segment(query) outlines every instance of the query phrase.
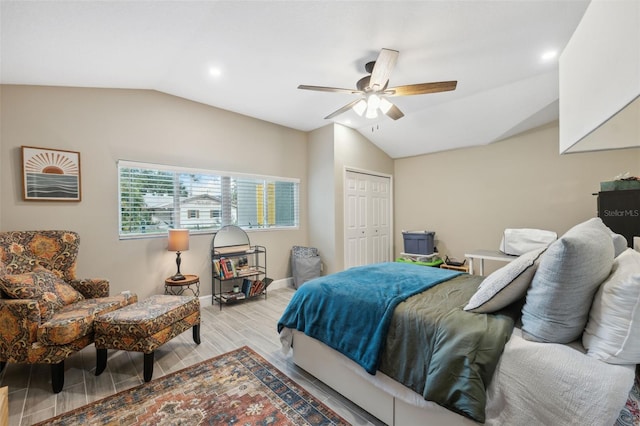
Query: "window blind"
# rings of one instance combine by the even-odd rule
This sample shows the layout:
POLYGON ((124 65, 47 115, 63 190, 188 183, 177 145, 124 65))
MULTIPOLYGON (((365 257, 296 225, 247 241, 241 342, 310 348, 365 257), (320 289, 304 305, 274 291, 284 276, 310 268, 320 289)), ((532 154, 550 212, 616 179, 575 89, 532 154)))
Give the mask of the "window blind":
POLYGON ((192 233, 204 233, 213 232, 225 225, 232 224, 247 229, 291 228, 299 225, 299 179, 229 173, 119 160, 118 165, 119 187, 119 237, 133 237, 165 233, 172 228, 190 229, 192 233))

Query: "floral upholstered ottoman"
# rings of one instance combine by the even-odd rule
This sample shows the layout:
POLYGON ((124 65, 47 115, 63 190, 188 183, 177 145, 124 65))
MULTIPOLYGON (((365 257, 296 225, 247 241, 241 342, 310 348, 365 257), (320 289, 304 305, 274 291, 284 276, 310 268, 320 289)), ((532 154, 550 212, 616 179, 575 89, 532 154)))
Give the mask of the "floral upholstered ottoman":
POLYGON ((193 328, 193 339, 196 344, 200 344, 200 305, 198 297, 188 296, 155 295, 142 301, 111 312, 99 315, 94 321, 95 339, 95 346, 97 350, 97 357, 96 376, 101 374, 107 366, 107 349, 115 349, 140 352, 144 353, 144 382, 150 381, 153 374, 154 352, 158 347, 190 328, 193 328))

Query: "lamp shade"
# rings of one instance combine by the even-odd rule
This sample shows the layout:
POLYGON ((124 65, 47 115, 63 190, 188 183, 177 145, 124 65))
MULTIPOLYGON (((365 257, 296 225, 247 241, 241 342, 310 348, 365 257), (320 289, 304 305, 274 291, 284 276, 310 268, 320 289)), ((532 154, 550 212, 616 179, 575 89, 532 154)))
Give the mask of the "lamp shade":
POLYGON ((185 251, 189 249, 189 229, 170 229, 168 239, 168 251, 185 251))

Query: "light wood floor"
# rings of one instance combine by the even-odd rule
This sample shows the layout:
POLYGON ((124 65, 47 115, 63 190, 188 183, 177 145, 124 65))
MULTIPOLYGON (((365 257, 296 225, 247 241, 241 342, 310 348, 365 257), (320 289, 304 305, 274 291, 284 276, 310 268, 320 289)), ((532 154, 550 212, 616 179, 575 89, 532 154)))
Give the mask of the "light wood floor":
MULTIPOLYGON (((201 344, 197 345, 193 342, 191 329, 155 350, 154 379, 245 345, 249 346, 353 425, 382 425, 382 423, 293 364, 290 354, 282 355, 276 324, 293 293, 293 289, 281 288, 270 291, 267 300, 261 298, 230 306, 224 306, 221 312, 217 304, 212 306, 203 302, 201 313, 201 344)), ((141 353, 109 350, 107 369, 99 376, 95 377, 95 347, 91 345, 66 360, 65 365, 65 381, 63 391, 54 395, 51 390, 50 369, 47 365, 28 365, 8 364, 0 375, 0 386, 9 386, 9 425, 14 426, 27 426, 143 383, 142 374, 143 357, 141 353)))

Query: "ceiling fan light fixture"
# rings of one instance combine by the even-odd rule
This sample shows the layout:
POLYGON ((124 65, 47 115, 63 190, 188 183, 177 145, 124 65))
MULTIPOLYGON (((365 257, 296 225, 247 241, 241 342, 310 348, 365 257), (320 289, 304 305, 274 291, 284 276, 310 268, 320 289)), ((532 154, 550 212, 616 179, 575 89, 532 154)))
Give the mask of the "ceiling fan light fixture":
POLYGON ((390 110, 393 105, 392 103, 385 98, 382 98, 381 96, 380 100, 379 107, 384 114, 385 114, 390 110))
POLYGON ((380 97, 375 94, 370 94, 367 98, 367 103, 366 118, 372 119, 377 118, 378 114, 377 110, 380 106, 380 97))
POLYGON ((367 99, 367 109, 370 110, 376 110, 380 107, 380 103, 381 99, 378 95, 374 94, 370 94, 367 99))
POLYGON ((368 62, 365 66, 365 71, 370 74, 360 79, 356 84, 356 89, 346 89, 334 87, 320 86, 299 85, 298 89, 343 93, 362 96, 352 101, 325 117, 325 119, 331 119, 352 109, 360 117, 364 116, 368 119, 376 119, 381 112, 393 120, 397 120, 403 117, 404 113, 394 104, 386 99, 387 96, 404 96, 436 93, 455 90, 457 85, 457 81, 446 81, 405 85, 388 88, 390 74, 395 66, 399 52, 391 49, 382 49, 375 61, 368 62))
POLYGON ((367 108, 367 103, 363 98, 356 103, 353 107, 354 112, 359 115, 357 116, 363 116, 364 113, 367 108))

